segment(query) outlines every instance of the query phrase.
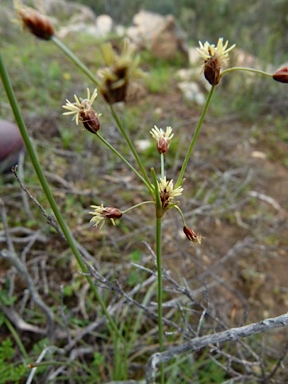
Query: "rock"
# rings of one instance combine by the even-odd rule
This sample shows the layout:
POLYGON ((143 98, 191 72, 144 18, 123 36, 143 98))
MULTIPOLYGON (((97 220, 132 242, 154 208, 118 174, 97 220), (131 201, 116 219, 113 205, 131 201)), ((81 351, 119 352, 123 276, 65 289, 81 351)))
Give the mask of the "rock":
POLYGON ((201 71, 201 66, 199 66, 195 68, 190 68, 186 69, 186 68, 181 69, 176 72, 176 76, 180 81, 189 82, 187 81, 197 82, 201 88, 201 89, 205 89, 208 93, 210 90, 211 86, 206 80, 202 70, 201 71))
POLYGON ((186 100, 194 102, 199 105, 203 105, 205 102, 207 93, 211 86, 204 77, 203 73, 201 73, 201 67, 196 68, 181 69, 176 72, 176 76, 179 81, 177 85, 186 100))
POLYGON ((84 22, 72 23, 68 25, 63 27, 59 30, 58 35, 61 39, 72 33, 74 34, 79 33, 83 33, 92 35, 97 38, 98 37, 102 38, 110 34, 113 30, 113 21, 111 17, 107 15, 101 15, 96 18, 93 24, 88 24, 84 22))
POLYGON ((81 4, 78 4, 74 2, 70 2, 63 0, 44 0, 46 1, 41 3, 43 3, 44 10, 47 15, 52 16, 59 20, 64 21, 71 23, 82 23, 86 22, 95 23, 96 16, 92 9, 88 7, 81 4))
POLYGON ((17 125, 8 121, 4 120, 0 120, 0 172, 2 172, 10 169, 12 166, 17 164, 18 158, 21 151, 24 151, 24 143, 22 137, 20 133, 17 125))
POLYGON ((189 64, 192 66, 198 66, 200 67, 202 63, 203 65, 203 60, 198 52, 196 47, 189 47, 188 50, 189 64))
POLYGON ((108 15, 103 14, 103 15, 98 16, 96 20, 97 36, 102 37, 104 37, 111 33, 113 29, 113 22, 112 18, 108 15))
POLYGON ((57 34, 58 37, 62 39, 71 34, 75 34, 74 35, 79 33, 88 34, 95 36, 97 36, 97 29, 95 25, 88 25, 84 23, 80 23, 76 24, 72 24, 67 26, 62 27, 57 34))
POLYGON ((188 62, 188 49, 186 45, 186 38, 185 34, 178 25, 172 15, 163 16, 156 13, 148 12, 143 10, 134 16, 133 21, 135 25, 127 29, 127 37, 140 49, 144 48, 150 50, 155 57, 159 57, 165 59, 171 59, 176 58, 179 53, 185 60, 185 62, 188 62))
POLYGON ((199 85, 195 82, 178 82, 178 87, 181 91, 183 95, 186 100, 194 102, 199 105, 204 105, 206 98, 202 91, 200 89, 199 85))

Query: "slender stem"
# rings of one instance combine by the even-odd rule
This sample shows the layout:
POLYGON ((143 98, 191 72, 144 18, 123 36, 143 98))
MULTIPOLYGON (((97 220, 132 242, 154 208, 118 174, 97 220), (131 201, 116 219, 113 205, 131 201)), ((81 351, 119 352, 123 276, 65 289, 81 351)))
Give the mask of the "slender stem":
POLYGON ((13 336, 15 340, 18 347, 22 354, 24 359, 27 361, 29 357, 23 344, 20 337, 19 336, 17 332, 11 323, 6 316, 4 319, 4 322, 6 326, 10 332, 13 336))
POLYGON ((187 165, 193 150, 199 133, 206 114, 211 101, 215 86, 212 86, 210 90, 209 94, 203 109, 197 126, 191 142, 189 147, 185 158, 181 168, 179 176, 175 185, 175 189, 181 185, 187 165))
POLYGON ((138 165, 141 170, 146 181, 150 186, 151 184, 145 169, 141 160, 129 136, 122 125, 112 105, 110 103, 110 108, 112 116, 113 116, 116 123, 121 133, 125 139, 138 165))
POLYGON ((272 77, 272 74, 270 74, 267 72, 260 70, 252 68, 244 67, 232 67, 225 70, 221 73, 221 77, 222 77, 226 74, 235 71, 245 71, 254 73, 264 75, 270 77, 272 77))
POLYGON ((157 181, 156 174, 154 168, 151 168, 151 172, 153 180, 154 187, 154 191, 155 195, 154 195, 156 203, 156 217, 160 218, 162 217, 164 212, 163 212, 161 200, 160 196, 158 183, 157 181))
MULTIPOLYGON (((180 186, 183 179, 186 168, 191 155, 193 150, 199 133, 206 114, 211 101, 212 96, 215 88, 215 85, 211 87, 211 88, 207 99, 201 115, 192 140, 189 147, 178 178, 174 188, 176 188, 180 186)), ((242 71, 246 71, 255 73, 271 77, 272 75, 264 71, 259 70, 251 68, 243 67, 232 67, 227 69, 222 72, 221 77, 228 73, 241 70, 242 71)))
POLYGON ((165 161, 164 154, 162 153, 160 154, 161 162, 161 178, 163 179, 165 175, 165 161))
POLYGON ((150 182, 149 183, 148 185, 147 181, 142 177, 144 176, 140 175, 138 171, 132 166, 130 162, 123 157, 112 145, 108 142, 97 132, 96 134, 98 137, 102 142, 105 145, 125 163, 135 174, 146 186, 151 193, 153 194, 153 189, 150 182))
MULTIPOLYGON (((158 306, 158 328, 159 348, 160 352, 163 352, 164 348, 163 320, 163 310, 162 306, 163 296, 163 292, 162 269, 162 219, 156 217, 156 252, 157 268, 158 290, 157 298, 158 306)), ((161 384, 164 384, 164 367, 162 363, 160 366, 160 372, 161 384)))
POLYGON ((36 363, 32 363, 28 364, 28 368, 32 368, 31 369, 40 367, 51 366, 64 366, 62 365, 68 366, 73 365, 74 361, 73 363, 71 362, 58 361, 52 360, 53 361, 48 361, 36 363))
MULTIPOLYGON (((158 330, 159 348, 160 352, 163 351, 164 347, 163 318, 163 308, 162 304, 163 300, 163 290, 162 267, 162 220, 163 212, 162 205, 155 171, 152 167, 151 171, 155 190, 156 208, 156 251, 157 273, 157 292, 158 314, 158 330)), ((164 366, 162 363, 160 366, 160 379, 161 384, 164 384, 164 366)))
POLYGON ((31 141, 17 102, 11 83, 10 79, 3 62, 0 53, 0 73, 5 91, 15 118, 17 122, 18 126, 35 171, 48 201, 51 207, 61 229, 80 267, 84 273, 87 280, 107 319, 110 326, 124 342, 125 342, 116 325, 108 312, 105 304, 97 290, 96 286, 95 286, 91 277, 89 276, 87 268, 78 250, 72 235, 68 227, 59 210, 42 169, 31 141))
POLYGON ((139 203, 123 211, 122 212, 121 210, 122 214, 126 214, 129 211, 140 206, 147 204, 155 204, 155 202, 153 201, 145 201, 140 203, 139 203))
POLYGON ((182 211, 177 204, 176 206, 175 204, 174 208, 177 209, 177 210, 180 214, 183 224, 183 226, 186 226, 186 223, 183 212, 182 211))
POLYGON ((98 79, 84 64, 67 46, 60 41, 57 37, 53 36, 51 39, 55 45, 63 51, 74 63, 79 69, 85 73, 89 79, 98 86, 99 86, 99 81, 98 79))

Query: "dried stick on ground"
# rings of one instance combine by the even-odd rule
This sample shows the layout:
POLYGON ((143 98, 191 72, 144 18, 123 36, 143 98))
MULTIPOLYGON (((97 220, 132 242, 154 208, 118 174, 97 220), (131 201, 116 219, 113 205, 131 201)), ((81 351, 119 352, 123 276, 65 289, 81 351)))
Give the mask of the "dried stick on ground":
POLYGON ((154 384, 157 367, 160 364, 168 361, 183 353, 192 353, 205 347, 212 344, 221 343, 229 341, 234 341, 253 335, 265 332, 272 329, 288 326, 288 313, 277 317, 266 319, 256 323, 237 328, 232 328, 222 332, 195 338, 186 343, 169 349, 161 353, 156 353, 151 356, 146 366, 146 378, 147 384, 154 384))
POLYGON ((34 196, 31 195, 31 194, 23 184, 19 178, 17 172, 17 166, 16 166, 11 169, 17 180, 21 188, 38 207, 41 211, 43 215, 46 219, 48 224, 52 226, 57 232, 61 237, 62 239, 66 239, 65 238, 57 223, 55 218, 47 213, 41 205, 34 196))
MULTIPOLYGON (((42 309, 46 316, 47 326, 47 334, 51 339, 53 334, 54 328, 54 317, 53 312, 44 302, 40 296, 35 286, 32 278, 27 269, 25 264, 19 258, 16 253, 12 242, 9 236, 6 213, 2 200, 0 200, 1 214, 2 219, 5 233, 7 241, 8 251, 2 250, 0 253, 0 257, 4 258, 10 262, 14 266, 18 272, 24 279, 28 289, 36 304, 42 309)), ((17 318, 18 324, 22 324, 18 317, 17 318)), ((7 308, 6 313, 7 316, 10 313, 7 308)), ((4 312, 4 305, 2 308, 4 312)))

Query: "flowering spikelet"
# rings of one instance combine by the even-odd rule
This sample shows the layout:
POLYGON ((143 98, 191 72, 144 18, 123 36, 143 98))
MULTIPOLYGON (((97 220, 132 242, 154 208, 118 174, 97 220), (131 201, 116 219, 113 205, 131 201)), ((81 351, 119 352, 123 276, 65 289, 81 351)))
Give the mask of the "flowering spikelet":
POLYGON ((202 42, 199 42, 200 48, 196 50, 199 51, 198 52, 204 60, 203 69, 205 77, 211 85, 216 85, 220 82, 221 76, 221 69, 223 65, 229 58, 228 54, 235 46, 235 44, 228 48, 228 40, 223 46, 223 38, 219 38, 218 41, 217 46, 209 44, 207 41, 203 46, 202 42))
POLYGON ((138 69, 139 61, 139 57, 135 55, 135 48, 125 39, 121 55, 116 54, 112 47, 111 43, 102 44, 102 53, 107 67, 99 72, 102 79, 100 87, 100 91, 109 104, 125 101, 129 83, 133 78, 141 76, 142 72, 138 69))
POLYGON ((100 225, 100 230, 103 226, 106 218, 110 219, 114 226, 116 224, 115 223, 114 219, 119 218, 122 216, 122 212, 117 208, 111 207, 104 207, 102 203, 101 206, 90 205, 95 210, 89 213, 94 216, 91 218, 90 222, 95 224, 93 225, 97 227, 99 223, 100 225))
POLYGON ((173 138, 174 134, 172 134, 172 129, 171 127, 167 127, 165 133, 162 128, 159 129, 155 124, 154 127, 150 132, 152 136, 156 141, 156 143, 157 149, 160 154, 166 154, 169 148, 169 143, 172 138, 173 138))
POLYGON ((22 24, 23 28, 29 30, 32 34, 41 39, 46 40, 50 40, 55 33, 54 28, 48 17, 42 14, 36 10, 32 8, 23 5, 18 2, 15 6, 17 17, 21 24, 22 24))
POLYGON ((75 115, 72 120, 75 120, 77 125, 81 122, 85 128, 92 133, 96 133, 100 129, 100 125, 99 118, 102 115, 97 113, 93 110, 92 105, 97 96, 97 90, 96 88, 90 98, 90 91, 87 87, 87 99, 78 98, 75 94, 74 96, 75 102, 71 103, 67 98, 66 100, 66 104, 62 107, 70 112, 64 112, 63 115, 75 115))
POLYGON ((183 191, 183 187, 177 187, 175 190, 173 184, 173 180, 168 181, 166 180, 166 176, 162 177, 164 178, 160 178, 160 180, 158 183, 158 187, 163 210, 169 209, 169 208, 174 205, 178 203, 174 201, 174 198, 181 195, 183 191))

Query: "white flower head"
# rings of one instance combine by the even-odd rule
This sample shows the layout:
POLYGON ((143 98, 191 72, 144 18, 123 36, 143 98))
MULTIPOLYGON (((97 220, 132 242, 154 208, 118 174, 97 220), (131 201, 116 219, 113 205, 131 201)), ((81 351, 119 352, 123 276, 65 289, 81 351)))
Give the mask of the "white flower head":
POLYGON ((198 52, 204 60, 203 68, 202 69, 207 80, 212 86, 216 85, 220 82, 221 76, 221 68, 225 62, 230 58, 228 54, 235 46, 235 44, 228 48, 228 40, 223 46, 223 38, 219 38, 216 48, 214 44, 209 44, 209 42, 205 42, 204 45, 199 41, 200 48, 197 49, 198 52))
POLYGON ((87 98, 83 99, 78 97, 74 95, 75 102, 73 103, 66 99, 66 103, 63 108, 68 110, 68 112, 64 112, 63 115, 74 115, 73 120, 75 120, 76 124, 82 123, 86 129, 95 134, 100 128, 100 124, 98 118, 102 115, 99 113, 97 113, 93 110, 92 105, 95 100, 97 96, 97 88, 94 91, 91 97, 90 95, 90 91, 87 87, 87 98))
POLYGON ((153 138, 157 141, 162 138, 163 139, 165 139, 169 141, 173 138, 174 134, 172 134, 172 128, 170 127, 166 127, 166 131, 165 132, 162 128, 158 128, 155 124, 154 127, 155 128, 152 128, 150 132, 153 138))
POLYGON ((152 127, 150 132, 155 141, 156 139, 158 152, 161 154, 163 154, 167 153, 169 146, 169 144, 174 135, 172 132, 172 128, 170 127, 166 127, 166 131, 165 132, 162 128, 158 128, 155 124, 153 129, 152 127))
POLYGON ((218 41, 216 48, 215 45, 205 41, 204 45, 199 41, 200 48, 197 49, 198 52, 204 60, 206 60, 210 58, 215 58, 216 56, 223 62, 229 58, 229 57, 228 53, 236 46, 235 44, 230 47, 227 49, 228 44, 228 40, 223 46, 223 38, 219 38, 218 41))

